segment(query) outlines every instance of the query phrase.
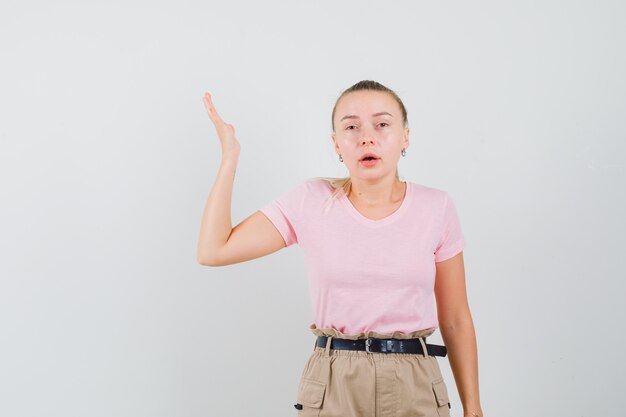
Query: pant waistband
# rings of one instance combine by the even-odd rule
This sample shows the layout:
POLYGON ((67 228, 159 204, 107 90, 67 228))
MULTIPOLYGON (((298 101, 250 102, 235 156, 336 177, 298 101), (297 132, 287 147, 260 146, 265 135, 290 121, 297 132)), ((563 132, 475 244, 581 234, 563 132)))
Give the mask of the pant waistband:
POLYGON ((405 353, 429 355, 445 357, 447 354, 447 348, 441 345, 425 344, 425 338, 405 339, 384 339, 372 338, 351 340, 331 337, 330 346, 327 346, 328 340, 328 336, 318 336, 316 343, 318 347, 341 350, 354 350, 365 351, 369 353, 405 353), (426 352, 423 351, 426 347, 426 352))

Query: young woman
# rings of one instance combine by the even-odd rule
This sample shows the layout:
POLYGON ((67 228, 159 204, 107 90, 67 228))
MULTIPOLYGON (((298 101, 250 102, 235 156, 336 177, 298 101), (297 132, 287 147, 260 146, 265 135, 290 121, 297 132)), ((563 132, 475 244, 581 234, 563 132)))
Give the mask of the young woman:
POLYGON ((240 149, 233 126, 224 122, 215 109, 209 93, 205 94, 204 103, 222 145, 222 163, 204 210, 198 246, 198 263, 210 266, 224 266, 265 256, 297 242, 304 251, 315 318, 310 330, 317 336, 316 344, 303 370, 295 406, 299 416, 384 417, 423 416, 434 417, 451 416, 448 392, 436 358, 448 355, 464 411, 464 417, 483 417, 479 398, 476 339, 466 293, 463 254, 464 241, 454 203, 445 191, 399 179, 397 165, 409 146, 409 132, 406 109, 396 93, 375 81, 361 81, 344 91, 337 100, 332 115, 334 149, 349 171, 349 177, 340 179, 320 177, 305 181, 232 227, 230 213, 234 177, 240 149), (426 340, 439 326, 445 346, 427 344, 426 340))

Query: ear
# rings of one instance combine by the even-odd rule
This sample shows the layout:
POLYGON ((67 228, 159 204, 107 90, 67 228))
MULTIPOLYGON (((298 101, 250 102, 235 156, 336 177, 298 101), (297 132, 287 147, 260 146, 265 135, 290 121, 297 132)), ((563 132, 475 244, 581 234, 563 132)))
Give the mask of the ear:
POLYGON ((404 129, 404 133, 403 148, 406 149, 409 147, 409 135, 410 131, 408 127, 404 129))
POLYGON ((335 133, 334 132, 331 136, 331 138, 335 146, 336 147, 334 147, 337 152, 339 152, 339 148, 337 144, 336 139, 335 133))

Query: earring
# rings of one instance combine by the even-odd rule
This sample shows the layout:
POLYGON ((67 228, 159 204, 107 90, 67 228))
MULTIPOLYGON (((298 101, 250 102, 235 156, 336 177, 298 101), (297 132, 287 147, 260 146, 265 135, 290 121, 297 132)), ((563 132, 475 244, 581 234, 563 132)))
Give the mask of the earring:
POLYGON ((342 163, 343 161, 341 154, 339 154, 339 159, 342 163))
POLYGON ((404 158, 406 155, 406 150, 403 148, 401 152, 401 154, 404 158))

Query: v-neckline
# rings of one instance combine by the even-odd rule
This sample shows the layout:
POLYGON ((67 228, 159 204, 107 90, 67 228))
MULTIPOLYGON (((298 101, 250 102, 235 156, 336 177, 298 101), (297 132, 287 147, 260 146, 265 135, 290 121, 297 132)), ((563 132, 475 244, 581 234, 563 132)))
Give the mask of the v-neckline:
POLYGON ((383 218, 379 219, 370 219, 357 210, 349 199, 346 194, 342 193, 340 199, 351 215, 361 224, 371 227, 378 227, 387 225, 393 222, 405 212, 410 204, 412 197, 412 187, 410 182, 405 181, 406 186, 405 189, 405 194, 402 203, 395 211, 383 218))

